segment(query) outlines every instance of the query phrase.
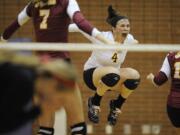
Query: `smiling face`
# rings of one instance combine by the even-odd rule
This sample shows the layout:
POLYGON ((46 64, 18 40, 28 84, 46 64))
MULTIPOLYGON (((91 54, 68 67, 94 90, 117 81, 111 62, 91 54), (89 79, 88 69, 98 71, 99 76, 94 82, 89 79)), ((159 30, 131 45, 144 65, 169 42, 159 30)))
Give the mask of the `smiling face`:
POLYGON ((125 37, 129 34, 130 30, 130 23, 128 19, 126 18, 124 19, 122 19, 118 21, 115 28, 113 26, 113 33, 117 34, 115 35, 121 35, 119 36, 125 37))

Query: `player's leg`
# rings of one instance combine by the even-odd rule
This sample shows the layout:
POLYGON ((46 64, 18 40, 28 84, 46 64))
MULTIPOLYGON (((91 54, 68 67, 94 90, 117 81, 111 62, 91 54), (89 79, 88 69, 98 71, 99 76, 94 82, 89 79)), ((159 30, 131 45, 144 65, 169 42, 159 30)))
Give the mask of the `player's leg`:
POLYGON ((55 91, 57 91, 50 100, 46 100, 41 103, 42 113, 42 115, 39 120, 40 129, 39 130, 38 135, 53 135, 54 129, 53 130, 54 120, 54 112, 63 106, 65 109, 67 113, 67 117, 69 122, 71 126, 72 134, 73 135, 78 133, 80 135, 85 135, 86 133, 86 125, 84 121, 84 118, 82 106, 82 102, 80 92, 77 86, 74 87, 69 89, 66 89, 58 92, 58 90, 55 91), (77 127, 82 127, 80 128, 77 127))
POLYGON ((53 128, 55 120, 55 111, 52 110, 55 110, 51 108, 55 105, 51 104, 53 103, 45 100, 41 101, 40 102, 38 98, 40 97, 37 97, 37 99, 35 94, 34 99, 34 103, 36 104, 40 104, 41 106, 41 108, 42 112, 37 121, 38 125, 38 128, 37 135, 54 135, 54 128, 53 128))
POLYGON ((40 127, 38 134, 39 135, 53 135, 54 131, 53 127, 54 125, 54 116, 55 116, 54 112, 59 108, 63 106, 65 109, 67 114, 68 122, 71 126, 72 135, 77 134, 82 135, 86 135, 86 125, 84 121, 84 117, 83 112, 81 95, 78 87, 76 85, 73 89, 62 91, 53 96, 54 98, 50 101, 44 101, 42 106, 43 110, 42 115, 39 119, 39 123, 40 127), (81 128, 78 128, 79 127, 81 128))
POLYGON ((74 135, 86 135, 86 123, 85 123, 83 110, 82 99, 80 91, 78 86, 76 85, 75 91, 74 89, 73 91, 66 93, 62 94, 62 96, 61 100, 66 111, 67 115, 68 123, 71 127, 71 134, 74 135))
POLYGON ((42 113, 40 117, 39 118, 38 123, 39 121, 39 129, 37 135, 54 135, 54 127, 53 129, 55 118, 55 112, 53 113, 48 114, 50 113, 42 113))
POLYGON ((91 70, 84 71, 84 79, 86 84, 92 89, 96 91, 94 95, 88 99, 88 116, 91 121, 95 123, 97 123, 99 122, 99 118, 98 115, 100 111, 100 103, 103 96, 107 90, 111 89, 111 87, 112 87, 118 83, 120 79, 119 72, 116 68, 110 67, 98 67, 100 68, 89 69, 91 70))
POLYGON ((122 106, 126 100, 134 91, 137 87, 140 81, 140 76, 138 72, 134 69, 130 68, 121 68, 120 71, 121 80, 124 82, 120 85, 116 87, 113 88, 120 91, 119 97, 118 95, 117 99, 113 100, 110 101, 110 112, 108 116, 108 120, 109 124, 114 125, 115 125, 118 117, 118 113, 119 115, 121 111, 120 110, 122 106))
POLYGON ((39 135, 53 135, 54 133, 54 129, 53 129, 55 118, 55 112, 63 106, 64 106, 63 102, 64 100, 65 99, 61 100, 64 96, 74 91, 75 87, 76 74, 72 66, 71 66, 67 63, 61 60, 53 59, 55 60, 48 61, 42 64, 42 66, 37 70, 38 72, 38 79, 36 79, 36 90, 37 96, 40 98, 39 103, 41 106, 42 110, 42 114, 39 119, 39 122, 40 128, 38 132, 39 135))

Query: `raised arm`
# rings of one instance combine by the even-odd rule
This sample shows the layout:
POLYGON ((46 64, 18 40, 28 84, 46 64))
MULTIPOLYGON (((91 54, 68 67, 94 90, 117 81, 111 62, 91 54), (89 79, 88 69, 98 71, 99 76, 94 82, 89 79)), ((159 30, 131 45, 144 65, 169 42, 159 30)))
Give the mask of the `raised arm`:
POLYGON ((79 32, 80 33, 86 38, 93 43, 102 44, 102 42, 101 42, 94 37, 86 33, 80 29, 79 29, 77 25, 73 23, 74 24, 70 24, 68 28, 68 31, 71 32, 79 32))
POLYGON ((5 41, 9 39, 13 34, 16 30, 26 23, 30 18, 31 14, 30 16, 30 11, 31 3, 29 4, 20 12, 15 20, 6 28, 5 29, 1 36, 1 41, 5 41))
POLYGON ((76 0, 69 0, 69 3, 67 8, 67 12, 69 16, 78 27, 80 29, 86 33, 94 37, 104 43, 109 44, 113 44, 113 42, 105 38, 98 29, 92 26, 89 22, 89 20, 88 22, 80 11, 80 9, 76 0))
POLYGON ((171 71, 167 56, 166 57, 160 70, 155 76, 151 73, 147 76, 147 79, 156 86, 160 86, 166 82, 170 76, 170 73, 171 71))

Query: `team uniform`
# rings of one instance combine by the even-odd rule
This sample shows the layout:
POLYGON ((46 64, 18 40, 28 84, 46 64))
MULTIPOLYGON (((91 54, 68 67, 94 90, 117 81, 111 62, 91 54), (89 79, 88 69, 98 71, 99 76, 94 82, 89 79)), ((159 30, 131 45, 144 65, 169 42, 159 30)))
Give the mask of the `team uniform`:
MULTIPOLYGON (((88 87, 89 87, 94 90, 96 90, 96 88, 93 84, 92 79, 93 72, 97 67, 101 67, 110 66, 118 69, 119 70, 121 66, 122 63, 124 62, 127 52, 126 50, 120 51, 112 50, 102 51, 98 50, 96 51, 97 50, 93 51, 91 55, 87 61, 86 62, 84 66, 84 80, 88 87)), ((134 41, 134 37, 130 34, 128 34, 123 44, 124 45, 126 45, 128 43, 132 43, 134 41)), ((111 31, 107 31, 109 32, 102 32, 103 35, 110 40, 114 41, 114 39, 113 35, 111 31)), ((93 41, 95 43, 97 42, 94 38, 93 41)))
MULTIPOLYGON (((83 75, 84 81, 89 88, 95 91, 93 96, 88 98, 88 119, 94 123, 99 123, 99 116, 101 99, 108 90, 118 90, 119 92, 117 99, 111 100, 109 104, 109 108, 110 108, 107 120, 110 125, 115 125, 117 121, 118 116, 121 112, 121 108, 123 104, 128 97, 137 87, 140 81, 140 77, 139 72, 132 68, 120 68, 122 63, 123 63, 126 55, 127 51, 121 51, 113 50, 101 51, 93 51, 91 55, 84 65, 84 70, 83 75)), ((130 29, 130 25, 129 21, 127 17, 116 14, 116 11, 110 5, 108 8, 108 18, 105 20, 113 27, 112 31, 102 32, 101 35, 112 42, 112 43, 116 43, 117 39, 123 45, 128 44, 132 44, 137 43, 137 39, 136 41, 130 33, 129 35, 130 29), (118 37, 116 38, 113 37, 118 37)), ((80 30, 73 24, 69 27, 69 31, 74 32, 80 32, 88 39, 93 43, 97 44, 103 44, 100 41, 80 30)))
MULTIPOLYGON (((10 26, 6 28, 1 37, 1 40, 8 40, 15 31, 27 22, 31 17, 33 22, 35 33, 35 37, 37 42, 49 42, 47 43, 59 42, 66 43, 68 40, 68 25, 70 24, 71 20, 83 31, 94 37, 101 33, 89 23, 84 17, 80 11, 79 7, 76 1, 77 0, 47 0, 46 4, 44 1, 35 2, 31 1, 19 14, 17 18, 10 26)), ((64 59, 69 61, 70 57, 69 52, 65 51, 57 51, 53 52, 49 51, 38 51, 37 54, 42 57, 42 56, 46 56, 54 58, 59 58, 64 59)), ((80 125, 76 125, 72 127, 72 134, 76 133, 85 135, 86 133, 86 127, 85 123, 80 123, 80 125), (84 127, 82 128, 78 128, 77 126, 84 127)), ((49 135, 54 133, 48 129, 48 130, 49 135)), ((39 134, 43 134, 40 129, 39 134)))
POLYGON ((161 85, 165 83, 170 77, 171 79, 171 85, 170 92, 168 96, 167 105, 167 110, 169 118, 174 126, 176 127, 180 127, 180 92, 180 53, 170 52, 166 57, 160 70, 158 74, 155 76, 154 80, 153 80, 156 85, 161 85))
MULTIPOLYGON (((6 40, 10 38, 10 37, 18 28, 24 24, 31 18, 32 18, 35 31, 35 35, 37 43, 38 42, 67 42, 68 40, 68 26, 71 20, 75 23, 76 23, 79 28, 89 34, 93 36, 96 36, 100 32, 95 28, 85 19, 81 13, 78 5, 76 1, 77 0, 48 0, 48 1, 47 5, 42 5, 42 3, 36 3, 30 2, 19 14, 16 20, 7 28, 5 30, 1 38, 6 40)), ((60 58, 69 59, 69 53, 65 51, 61 52, 38 52, 40 55, 47 54, 50 56, 60 58)))

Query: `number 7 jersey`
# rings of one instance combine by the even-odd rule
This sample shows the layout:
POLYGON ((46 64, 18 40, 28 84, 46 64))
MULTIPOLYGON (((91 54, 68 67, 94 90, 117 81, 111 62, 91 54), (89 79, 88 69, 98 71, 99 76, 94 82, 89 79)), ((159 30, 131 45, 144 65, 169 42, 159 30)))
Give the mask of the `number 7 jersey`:
POLYGON ((40 3, 31 3, 26 7, 26 11, 28 15, 28 16, 32 17, 35 31, 36 35, 36 41, 39 42, 67 42, 68 36, 67 38, 68 33, 67 28, 68 30, 68 24, 70 23, 70 19, 67 13, 66 12, 68 4, 68 0, 52 0, 48 2, 48 4, 41 7, 40 3))
MULTIPOLYGON (((111 66, 119 69, 121 65, 124 61, 126 56, 127 51, 125 50, 121 51, 111 50, 98 50, 96 51, 97 50, 93 51, 91 55, 87 61, 86 62, 84 66, 84 70, 85 70, 96 67, 111 66)), ((123 44, 121 45, 125 45, 129 43, 133 43, 134 39, 134 37, 130 34, 128 34, 123 44)), ((111 31, 107 31, 109 32, 102 32, 103 36, 110 40, 114 41, 114 39, 113 35, 111 31)))

